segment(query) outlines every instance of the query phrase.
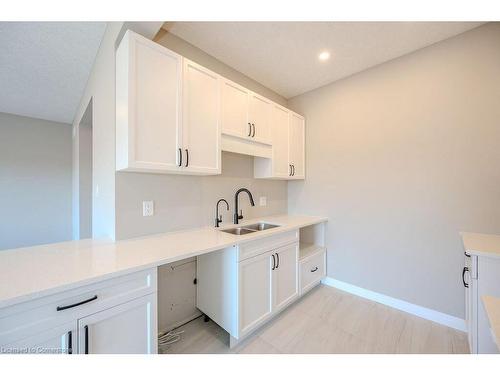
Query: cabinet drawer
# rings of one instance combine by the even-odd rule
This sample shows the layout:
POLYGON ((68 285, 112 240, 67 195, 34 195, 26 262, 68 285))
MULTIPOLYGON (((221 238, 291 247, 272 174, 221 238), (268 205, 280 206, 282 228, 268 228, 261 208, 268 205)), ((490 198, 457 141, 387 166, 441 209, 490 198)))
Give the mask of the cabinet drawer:
POLYGON ((42 330, 46 330, 51 328, 114 306, 156 291, 157 287, 157 269, 153 268, 100 282, 91 284, 31 301, 11 306, 0 310, 0 346, 16 341, 35 334, 42 330), (79 304, 85 301, 89 302, 79 304))
POLYGON ((303 294, 319 282, 326 274, 326 251, 324 250, 317 253, 306 258, 300 262, 299 278, 300 284, 300 293, 303 294))
POLYGON ((240 261, 259 255, 268 251, 273 250, 284 245, 297 241, 299 238, 299 234, 298 230, 297 230, 287 232, 278 234, 258 240, 252 241, 238 245, 238 261, 240 261))

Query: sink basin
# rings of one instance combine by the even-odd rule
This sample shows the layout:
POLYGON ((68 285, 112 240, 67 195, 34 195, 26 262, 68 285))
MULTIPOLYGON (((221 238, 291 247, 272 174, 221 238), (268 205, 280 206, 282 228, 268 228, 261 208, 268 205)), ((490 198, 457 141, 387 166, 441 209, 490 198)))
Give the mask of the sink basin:
POLYGON ((279 225, 272 224, 260 222, 253 224, 244 226, 241 228, 250 229, 256 231, 261 231, 274 228, 279 227, 279 225))
POLYGON ((257 231, 248 229, 242 227, 238 227, 236 228, 232 228, 224 230, 220 230, 223 232, 232 234, 237 235, 242 235, 251 233, 255 233, 257 231))
POLYGON ((260 222, 259 223, 251 224, 240 227, 233 228, 222 230, 221 231, 223 232, 232 234, 237 235, 243 235, 274 228, 281 226, 279 225, 260 222))

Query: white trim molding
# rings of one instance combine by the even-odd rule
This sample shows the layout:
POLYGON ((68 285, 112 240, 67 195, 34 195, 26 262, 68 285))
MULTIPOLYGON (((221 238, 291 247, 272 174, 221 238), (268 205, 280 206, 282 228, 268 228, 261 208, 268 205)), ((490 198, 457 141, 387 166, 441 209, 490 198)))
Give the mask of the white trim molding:
POLYGON ((372 291, 329 277, 325 277, 321 282, 321 283, 358 296, 377 302, 414 315, 455 329, 466 332, 466 327, 465 320, 457 317, 424 307, 372 291))

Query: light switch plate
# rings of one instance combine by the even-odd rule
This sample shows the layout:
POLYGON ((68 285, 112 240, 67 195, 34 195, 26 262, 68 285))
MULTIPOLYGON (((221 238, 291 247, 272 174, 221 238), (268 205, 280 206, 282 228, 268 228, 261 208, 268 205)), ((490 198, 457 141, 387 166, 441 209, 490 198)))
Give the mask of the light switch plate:
POLYGON ((154 201, 143 201, 143 216, 153 216, 154 214, 154 201))
POLYGON ((261 199, 260 200, 259 202, 260 206, 266 206, 267 204, 267 197, 263 196, 259 198, 261 199))

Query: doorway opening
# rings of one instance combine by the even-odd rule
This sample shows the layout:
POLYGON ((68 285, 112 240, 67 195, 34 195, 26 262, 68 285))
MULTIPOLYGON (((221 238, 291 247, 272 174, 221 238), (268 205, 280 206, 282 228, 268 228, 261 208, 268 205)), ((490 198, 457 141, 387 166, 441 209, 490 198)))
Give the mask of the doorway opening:
POLYGON ((92 177, 92 167, 93 163, 92 142, 93 112, 93 99, 91 99, 80 121, 78 129, 79 151, 79 239, 92 238, 92 194, 93 190, 92 177))

